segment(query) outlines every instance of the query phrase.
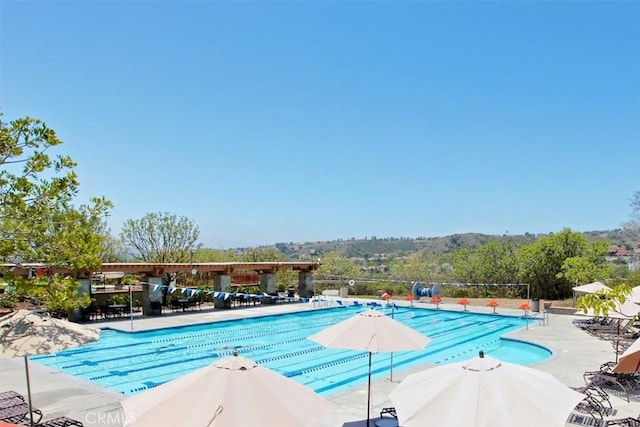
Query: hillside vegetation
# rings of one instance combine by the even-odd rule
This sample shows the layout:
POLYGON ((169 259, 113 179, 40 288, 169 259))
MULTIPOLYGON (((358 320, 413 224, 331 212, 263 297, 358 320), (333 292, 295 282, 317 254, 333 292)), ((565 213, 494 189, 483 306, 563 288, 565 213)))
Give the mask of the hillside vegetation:
MULTIPOLYGON (((360 258, 365 260, 382 258, 393 259, 405 257, 417 252, 436 255, 452 252, 464 247, 473 249, 487 243, 490 238, 501 240, 510 239, 516 243, 526 244, 533 243, 537 238, 547 235, 526 233, 522 235, 492 235, 477 233, 467 233, 438 237, 398 238, 394 237, 378 238, 374 236, 363 239, 354 239, 297 243, 277 243, 273 245, 290 260, 294 261, 298 260, 303 261, 317 258, 328 252, 336 251, 348 258, 360 258)), ((591 240, 602 240, 631 249, 634 243, 626 240, 619 229, 608 231, 592 231, 582 233, 591 240)))

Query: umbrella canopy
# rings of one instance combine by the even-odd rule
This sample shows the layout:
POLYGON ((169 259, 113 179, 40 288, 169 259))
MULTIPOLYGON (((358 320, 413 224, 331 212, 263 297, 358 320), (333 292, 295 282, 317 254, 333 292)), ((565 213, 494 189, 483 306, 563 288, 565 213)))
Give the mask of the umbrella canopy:
POLYGON ((8 358, 12 357, 54 353, 58 351, 82 345, 99 339, 99 330, 52 317, 28 310, 19 310, 0 320, 0 358, 8 358))
POLYGON ((621 356, 618 362, 614 368, 612 372, 621 373, 635 373, 640 371, 640 339, 638 339, 630 346, 629 346, 621 356))
POLYGON ((319 343, 325 347, 356 350, 369 352, 369 363, 367 405, 367 427, 369 424, 370 417, 371 387, 371 361, 372 353, 412 350, 422 350, 430 340, 428 337, 389 317, 381 312, 372 309, 360 313, 315 334, 308 338, 319 343))
POLYGON ((629 300, 635 303, 640 303, 640 286, 635 286, 637 287, 632 288, 631 293, 628 297, 629 300))
POLYGON ((607 293, 612 289, 599 281, 591 283, 579 286, 573 287, 572 290, 579 293, 595 293, 602 292, 607 293))
POLYGON ((323 330, 307 338, 319 343, 325 347, 347 349, 376 353, 409 350, 422 350, 430 340, 424 335, 379 311, 367 310, 323 330))
POLYGON ((297 427, 313 425, 316 421, 332 408, 332 404, 306 387, 235 353, 208 366, 121 401, 125 414, 126 426, 207 427, 260 426, 297 427))
POLYGON ((407 427, 431 425, 439 426, 492 427, 510 427, 523 424, 524 419, 527 425, 536 425, 548 427, 564 426, 571 411, 585 396, 562 384, 550 374, 534 369, 501 361, 484 355, 480 351, 480 356, 466 361, 440 366, 407 376, 390 395, 396 409, 400 426, 407 427))
MULTIPOLYGON (((617 319, 616 338, 616 344, 615 348, 616 358, 616 364, 618 361, 618 354, 619 340, 621 329, 621 320, 628 320, 636 317, 640 311, 640 305, 632 302, 627 298, 623 304, 618 300, 615 301, 615 310, 608 310, 607 316, 608 318, 617 319)), ((581 309, 575 314, 578 314, 595 317, 595 311, 590 307, 585 314, 581 309)))
MULTIPOLYGON (((632 302, 627 298, 623 304, 618 300, 615 301, 615 309, 609 310, 606 317, 610 318, 619 319, 630 319, 638 315, 640 311, 640 305, 632 302)), ((592 308, 589 308, 586 313, 582 310, 578 310, 575 314, 588 316, 593 317, 597 316, 592 308)))
POLYGON ((33 355, 54 353, 61 350, 82 345, 99 339, 99 330, 48 316, 48 315, 26 310, 19 310, 0 319, 0 358, 10 358, 20 356, 24 357, 29 409, 32 410, 31 388, 29 375, 28 356, 33 355))

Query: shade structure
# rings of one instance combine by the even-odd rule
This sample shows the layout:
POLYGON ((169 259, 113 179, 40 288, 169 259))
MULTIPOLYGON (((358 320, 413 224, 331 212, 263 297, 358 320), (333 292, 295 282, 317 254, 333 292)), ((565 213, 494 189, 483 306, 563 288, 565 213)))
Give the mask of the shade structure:
POLYGON ((33 355, 54 353, 58 351, 83 345, 99 339, 99 330, 97 329, 54 318, 46 314, 25 310, 18 310, 0 320, 0 358, 24 357, 26 379, 29 409, 33 408, 32 404, 29 371, 28 356, 33 355))
POLYGON ((18 310, 0 320, 0 358, 6 358, 43 354, 48 354, 89 343, 99 339, 100 333, 98 329, 54 318, 46 314, 27 310, 18 310))
POLYGON ((285 427, 295 427, 312 426, 333 407, 331 403, 318 395, 309 388, 241 356, 236 353, 198 370, 121 401, 125 414, 125 426, 202 427, 240 427, 244 426, 285 427))
MULTIPOLYGON (((621 320, 629 320, 634 318, 640 313, 640 305, 632 302, 626 298, 624 304, 618 300, 614 301, 615 305, 615 309, 611 310, 608 310, 606 317, 616 319, 617 325, 616 329, 615 354, 616 363, 618 363, 618 357, 621 327, 621 320)), ((586 313, 583 311, 579 311, 575 314, 581 314, 593 317, 595 316, 594 310, 590 308, 586 313)))
POLYGON ((635 286, 637 287, 632 288, 630 295, 628 297, 629 300, 635 303, 640 303, 640 286, 635 286))
POLYGON ((407 376, 390 395, 398 416, 399 425, 404 427, 427 426, 508 427, 523 425, 554 427, 564 426, 571 411, 585 396, 562 384, 548 373, 531 368, 504 362, 485 356, 481 352, 480 356, 466 361, 440 366, 407 376))
POLYGON ((605 293, 610 292, 611 288, 600 282, 593 282, 585 285, 577 286, 572 288, 573 291, 579 293, 596 293, 601 292, 605 293))
POLYGON ((370 415, 371 389, 371 364, 372 353, 415 350, 422 350, 430 340, 428 337, 378 311, 372 309, 363 312, 327 328, 309 337, 309 339, 319 343, 327 348, 349 349, 369 352, 369 362, 367 404, 367 425, 369 425, 370 415))
MULTIPOLYGON (((29 356, 52 353, 69 348, 76 347, 98 340, 100 336, 100 331, 96 329, 52 317, 47 314, 26 310, 19 310, 0 319, 0 358, 24 357, 24 366, 27 383, 27 397, 30 413, 33 408, 31 400, 31 381, 29 377, 29 356)), ((33 426, 33 418, 31 417, 31 423, 33 426)))
MULTIPOLYGON (((637 304, 628 299, 626 299, 624 303, 623 303, 618 300, 614 301, 615 307, 614 309, 610 309, 606 315, 606 317, 617 319, 630 319, 638 315, 640 311, 640 305, 637 304)), ((589 316, 593 317, 597 316, 592 308, 589 308, 586 313, 582 310, 578 310, 576 314, 589 316)))
POLYGON ((620 357, 616 365, 613 370, 613 372, 620 373, 635 373, 640 371, 640 338, 632 343, 625 351, 620 357))

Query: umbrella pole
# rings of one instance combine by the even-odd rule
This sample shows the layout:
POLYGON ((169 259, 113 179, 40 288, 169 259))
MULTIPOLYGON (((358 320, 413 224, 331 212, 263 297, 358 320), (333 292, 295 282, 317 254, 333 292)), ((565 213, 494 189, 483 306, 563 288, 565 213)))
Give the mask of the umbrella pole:
POLYGON ((29 369, 28 362, 28 358, 25 354, 24 358, 25 366, 26 377, 27 389, 28 400, 29 412, 29 425, 32 426, 34 425, 33 419, 31 390, 30 385, 29 369))
MULTIPOLYGON (((393 382, 393 352, 391 352, 390 357, 390 376, 389 381, 392 382, 393 382)), ((395 305, 396 304, 392 305, 391 316, 392 320, 394 317, 394 313, 395 305)))
POLYGON ((130 319, 130 329, 133 330, 133 301, 132 284, 129 284, 129 299, 130 319))
POLYGON ((616 346, 615 351, 615 362, 617 365, 618 361, 619 342, 620 340, 620 319, 618 319, 617 326, 616 346))
POLYGON ((372 358, 372 354, 373 353, 369 352, 369 372, 368 379, 367 408, 367 422, 366 427, 369 427, 370 423, 369 424, 370 416, 370 411, 371 389, 371 376, 372 358))

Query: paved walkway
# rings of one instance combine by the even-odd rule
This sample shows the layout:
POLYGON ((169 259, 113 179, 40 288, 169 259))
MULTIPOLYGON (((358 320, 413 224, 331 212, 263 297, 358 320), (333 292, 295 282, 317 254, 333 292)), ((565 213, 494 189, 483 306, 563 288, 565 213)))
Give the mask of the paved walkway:
MULTIPOLYGON (((36 363, 30 363, 33 404, 43 411, 46 419, 65 415, 82 421, 86 426, 121 427, 123 418, 119 402, 124 396, 36 363)), ((574 316, 555 314, 549 314, 549 323, 543 326, 540 321, 532 321, 530 328, 511 333, 510 337, 544 345, 553 351, 553 356, 545 362, 537 364, 535 368, 549 372, 566 385, 576 387, 584 385, 582 375, 584 371, 597 369, 602 363, 613 359, 614 353, 610 343, 591 336, 573 325, 574 316)), ((230 310, 204 309, 200 312, 167 314, 161 317, 148 317, 134 316, 133 325, 134 330, 143 330, 273 314, 293 311, 320 309, 312 304, 293 303, 230 310)), ((366 384, 328 398, 336 405, 335 410, 318 423, 316 427, 365 427, 366 409, 366 384)), ((0 391, 13 390, 26 394, 23 358, 0 360, 0 391)), ((392 405, 387 396, 407 374, 428 368, 428 365, 416 369, 394 373, 393 381, 381 380, 372 383, 372 416, 377 416, 381 408, 392 405)), ((629 403, 614 396, 610 399, 618 412, 613 418, 636 416, 640 413, 640 403, 633 401, 629 403)), ((130 331, 132 321, 128 318, 96 323, 103 326, 130 331)), ((499 313, 522 315, 521 311, 497 308, 499 313)), ((472 312, 490 312, 488 307, 468 307, 472 312)), ((460 310, 460 305, 441 305, 441 309, 460 310)), ((433 307, 428 304, 415 303, 416 306, 433 307)))

